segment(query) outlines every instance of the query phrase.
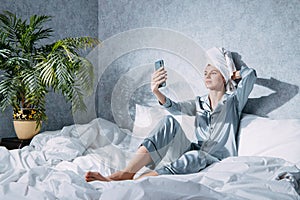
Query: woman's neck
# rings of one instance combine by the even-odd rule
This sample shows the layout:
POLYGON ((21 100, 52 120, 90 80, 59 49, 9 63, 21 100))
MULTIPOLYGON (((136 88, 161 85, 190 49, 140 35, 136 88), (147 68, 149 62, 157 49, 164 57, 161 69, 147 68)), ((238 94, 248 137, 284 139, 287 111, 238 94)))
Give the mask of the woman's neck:
POLYGON ((215 109, 218 104, 218 103, 222 98, 225 93, 226 92, 222 91, 210 90, 209 94, 209 98, 210 104, 212 110, 216 110, 215 109))

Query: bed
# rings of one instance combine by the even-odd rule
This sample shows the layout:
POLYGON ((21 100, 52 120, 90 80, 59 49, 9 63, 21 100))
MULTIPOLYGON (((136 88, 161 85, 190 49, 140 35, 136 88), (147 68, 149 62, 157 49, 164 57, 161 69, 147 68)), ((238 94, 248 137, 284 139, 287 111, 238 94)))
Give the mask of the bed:
MULTIPOLYGON (((145 136, 138 133, 146 133, 141 129, 146 129, 160 119, 150 117, 154 114, 167 115, 160 107, 149 107, 137 105, 136 110, 136 118, 132 131, 120 128, 116 124, 102 118, 97 118, 86 124, 76 124, 67 126, 60 130, 43 132, 35 136, 30 145, 22 149, 8 150, 4 147, 0 147, 0 199, 39 199, 171 199, 282 199, 300 199, 299 193, 300 169, 300 119, 275 120, 248 114, 243 115, 238 139, 239 157, 230 157, 212 165, 199 173, 186 175, 165 175, 157 177, 148 177, 133 181, 107 182, 94 181, 89 183, 85 182, 84 177, 85 172, 89 170, 98 171, 106 175, 123 168, 133 154, 139 142, 145 136)), ((192 118, 185 116, 177 118, 188 133, 192 118)), ((192 134, 187 134, 190 140, 194 139, 192 134)), ((145 167, 136 176, 141 175, 145 167)))

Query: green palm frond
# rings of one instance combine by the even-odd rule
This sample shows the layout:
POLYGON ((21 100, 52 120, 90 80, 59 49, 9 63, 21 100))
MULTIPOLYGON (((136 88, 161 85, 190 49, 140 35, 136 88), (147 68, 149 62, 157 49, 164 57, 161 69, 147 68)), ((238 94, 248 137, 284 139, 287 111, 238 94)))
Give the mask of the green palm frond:
POLYGON ((76 86, 76 85, 69 89, 68 90, 66 96, 69 101, 72 102, 72 111, 80 110, 82 111, 86 110, 86 106, 83 100, 84 94, 83 94, 81 89, 80 86, 76 86))
POLYGON ((63 46, 68 48, 71 49, 79 50, 80 49, 85 49, 93 47, 98 44, 99 44, 99 41, 97 39, 90 37, 76 37, 72 38, 66 38, 62 40, 61 41, 63 46))
POLYGON ((3 31, 3 33, 7 34, 8 40, 11 42, 18 42, 18 27, 21 22, 21 19, 17 19, 16 15, 8 11, 4 11, 3 14, 0 14, 1 31, 3 31))
POLYGON ((50 28, 43 28, 43 24, 46 22, 51 20, 51 18, 52 17, 43 15, 41 16, 34 15, 30 17, 30 22, 28 26, 32 30, 33 36, 39 40, 39 39, 48 38, 53 30, 50 28))
POLYGON ((71 60, 74 55, 79 56, 79 51, 83 49, 84 50, 91 48, 99 44, 99 40, 96 39, 91 37, 77 37, 73 38, 67 38, 60 40, 53 44, 52 52, 58 51, 61 50, 65 52, 69 57, 71 60))
POLYGON ((47 92, 45 85, 42 83, 40 78, 39 77, 39 71, 37 71, 37 70, 33 72, 30 70, 24 70, 24 72, 22 75, 22 81, 23 81, 25 86, 26 86, 25 100, 25 104, 28 105, 36 105, 45 104, 44 99, 45 96, 47 92))
POLYGON ((53 44, 52 52, 45 58, 40 62, 38 67, 41 69, 41 78, 42 82, 49 86, 50 85, 56 90, 60 90, 68 99, 68 100, 72 102, 73 108, 86 108, 82 106, 83 102, 83 96, 88 95, 92 93, 93 85, 93 65, 86 59, 78 55, 77 51, 78 51, 82 48, 86 48, 94 46, 100 42, 94 38, 86 37, 82 38, 69 38, 62 40, 60 40, 53 44))
POLYGON ((45 59, 41 62, 37 64, 37 70, 40 71, 39 77, 41 78, 42 83, 49 87, 53 85, 55 81, 55 67, 57 60, 57 56, 49 56, 49 58, 47 59, 45 59))
POLYGON ((75 82, 79 85, 81 85, 82 89, 84 90, 86 95, 91 95, 93 91, 94 75, 93 70, 93 66, 91 62, 85 58, 81 57, 77 58, 80 60, 79 64, 80 66, 78 70, 75 74, 76 74, 76 78, 75 82))
POLYGON ((18 98, 17 97, 15 86, 15 82, 16 82, 14 78, 6 78, 2 76, 1 78, 3 78, 0 83, 0 93, 2 96, 2 98, 0 104, 1 105, 0 107, 2 111, 4 111, 6 107, 10 106, 10 105, 14 106, 14 100, 18 98))
POLYGON ((57 65, 55 73, 56 74, 57 84, 55 85, 55 89, 59 89, 63 91, 63 92, 68 90, 69 87, 66 86, 68 86, 72 87, 74 82, 74 75, 70 70, 68 67, 67 63, 63 57, 57 65))
POLYGON ((10 50, 6 49, 0 49, 0 56, 4 59, 8 59, 11 52, 10 50))
POLYGON ((30 23, 27 25, 24 26, 26 27, 24 32, 25 33, 23 33, 20 41, 23 46, 29 51, 33 50, 33 47, 36 42, 42 39, 48 38, 51 34, 53 31, 50 27, 46 29, 42 27, 43 23, 44 23, 50 20, 51 17, 42 15, 43 16, 41 16, 34 15, 30 17, 30 23))
POLYGON ((10 47, 7 41, 7 34, 1 31, 0 34, 0 47, 1 51, 3 49, 8 49, 8 51, 10 47))

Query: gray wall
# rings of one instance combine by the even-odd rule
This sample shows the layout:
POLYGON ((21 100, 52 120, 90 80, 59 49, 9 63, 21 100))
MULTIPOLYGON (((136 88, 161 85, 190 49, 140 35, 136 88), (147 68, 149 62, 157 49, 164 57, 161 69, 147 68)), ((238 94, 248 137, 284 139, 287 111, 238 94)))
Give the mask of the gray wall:
MULTIPOLYGON (((300 14, 300 0, 281 1, 277 0, 261 0, 245 1, 233 0, 229 1, 223 0, 214 0, 210 1, 202 0, 162 0, 158 1, 150 0, 123 0, 119 1, 99 0, 99 39, 110 41, 131 30, 142 29, 146 27, 156 27, 173 31, 181 34, 195 42, 205 50, 214 46, 222 46, 238 55, 243 63, 256 69, 259 78, 244 112, 275 118, 300 118, 299 105, 300 99, 299 90, 300 82, 299 78, 300 68, 300 47, 299 42, 300 28, 299 24, 300 14)), ((141 66, 152 62, 160 57, 167 58, 169 67, 178 66, 178 55, 169 56, 168 49, 159 49, 156 45, 152 48, 143 43, 137 37, 136 41, 141 47, 129 48, 107 66, 98 66, 101 68, 105 67, 105 76, 101 74, 99 90, 101 94, 98 98, 97 115, 116 121, 116 116, 107 109, 111 104, 110 93, 114 91, 113 85, 119 80, 120 75, 130 71, 130 65, 141 66), (119 75, 116 71, 122 71, 119 75)), ((130 36, 126 36, 119 48, 123 48, 122 44, 126 42, 128 46, 132 45, 130 36)), ((185 76, 189 68, 188 64, 186 70, 180 72, 185 76)), ((162 38, 157 35, 153 35, 153 40, 162 38)), ((178 49, 186 44, 177 43, 178 49)), ((151 98, 147 92, 147 97, 151 98)))
MULTIPOLYGON (((299 86, 300 60, 299 33, 300 5, 299 0, 291 0, 287 1, 271 0, 260 1, 216 0, 209 1, 203 0, 130 0, 89 0, 54 0, 50 1, 26 0, 5 1, 0 4, 1 11, 7 9, 26 17, 32 14, 49 14, 54 16, 53 20, 49 25, 56 29, 55 38, 84 35, 97 36, 106 44, 110 44, 112 48, 108 45, 103 47, 108 52, 95 52, 91 57, 99 71, 99 82, 96 90, 94 111, 98 117, 102 117, 114 121, 118 121, 118 117, 110 110, 117 109, 112 106, 115 86, 124 74, 132 73, 132 69, 140 69, 150 66, 157 58, 164 58, 169 66, 186 67, 174 73, 186 77, 191 68, 191 60, 197 61, 195 52, 191 51, 196 43, 204 50, 214 46, 222 46, 238 54, 245 64, 256 69, 259 78, 245 111, 256 114, 276 118, 300 118, 298 105, 300 101, 299 86), (154 31, 148 27, 156 27, 156 33, 150 39, 147 33, 154 31), (98 61, 111 60, 104 65, 98 65, 98 61), (167 43, 170 38, 179 38, 171 43, 167 43), (166 31, 170 33, 170 37, 163 36, 166 31), (144 34, 139 36, 133 35, 137 32, 144 34), (146 41, 151 43, 143 44, 143 36, 146 41), (180 44, 179 39, 187 41, 180 44), (154 42, 161 42, 162 47, 154 42), (119 55, 113 56, 119 50, 119 55), (119 35, 122 40, 117 41, 119 35), (115 42, 113 47, 111 42, 115 42)), ((53 130, 74 122, 69 107, 59 95, 49 94, 47 107, 49 120, 43 130, 53 130)), ((134 103, 152 104, 154 99, 149 90, 149 82, 137 84, 135 91, 126 93, 130 100, 123 105, 130 108, 129 116, 133 119, 134 103), (144 103, 141 99, 149 101, 144 103)), ((0 137, 13 135, 11 121, 7 123, 10 113, 6 112, 0 115, 0 137)), ((121 91, 129 89, 124 86, 121 91)), ((137 70, 136 76, 141 76, 137 70)), ((119 98, 117 102, 124 100, 119 98)), ((169 76, 170 81, 173 76, 169 76)), ((91 119, 95 115, 90 115, 91 119)), ((199 51, 199 55, 203 52, 199 51)))
MULTIPOLYGON (((98 37, 98 4, 97 0, 92 1, 82 0, 46 0, 48 1, 40 0, 6 0, 1 2, 0 7, 0 11, 7 10, 18 14, 17 15, 28 19, 28 17, 35 14, 40 15, 49 15, 53 16, 52 20, 46 24, 55 31, 49 42, 50 42, 67 37, 86 36, 98 37)), ((47 110, 48 121, 43 124, 42 130, 54 130, 61 129, 63 126, 72 124, 74 122, 70 108, 70 104, 66 103, 64 98, 57 94, 50 92, 47 98, 46 110, 47 110)), ((13 128, 11 110, 7 109, 4 113, 0 113, 0 138, 7 137, 15 137, 14 129, 13 128)))

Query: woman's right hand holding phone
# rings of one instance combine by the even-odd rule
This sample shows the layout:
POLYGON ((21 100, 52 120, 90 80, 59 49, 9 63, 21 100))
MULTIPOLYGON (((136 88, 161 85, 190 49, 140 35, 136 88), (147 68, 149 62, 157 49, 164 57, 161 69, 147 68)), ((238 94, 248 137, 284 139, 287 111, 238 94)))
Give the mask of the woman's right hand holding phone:
POLYGON ((165 67, 162 67, 158 69, 159 70, 154 71, 151 77, 151 89, 153 93, 157 92, 159 88, 159 84, 160 85, 167 80, 167 71, 163 68, 165 67))
POLYGON ((160 102, 160 103, 164 104, 165 102, 165 97, 159 90, 159 85, 166 81, 167 79, 167 72, 164 67, 160 67, 158 70, 154 71, 151 77, 151 90, 153 93, 157 98, 160 102))

